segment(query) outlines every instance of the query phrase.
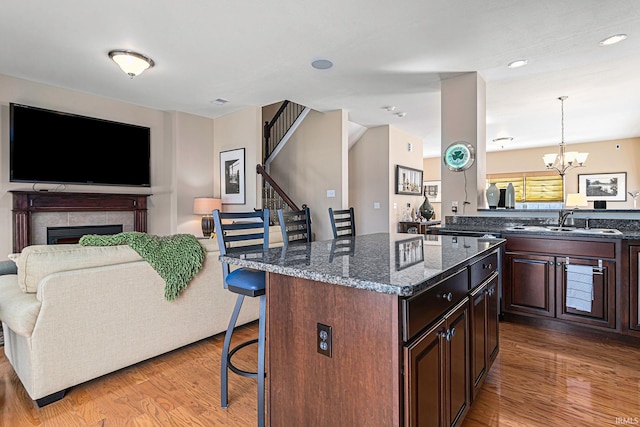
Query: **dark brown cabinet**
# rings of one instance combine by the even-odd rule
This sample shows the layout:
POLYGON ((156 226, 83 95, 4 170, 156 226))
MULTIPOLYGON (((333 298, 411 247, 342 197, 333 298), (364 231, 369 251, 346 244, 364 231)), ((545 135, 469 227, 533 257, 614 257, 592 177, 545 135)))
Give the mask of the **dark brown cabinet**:
POLYGON ((616 263, 620 250, 620 241, 611 239, 590 240, 508 237, 505 260, 505 270, 503 294, 504 300, 504 312, 549 317, 567 321, 609 328, 616 328, 615 308, 616 263))
POLYGON ((640 291, 639 293, 640 283, 639 269, 640 263, 640 242, 633 241, 629 246, 627 254, 628 260, 627 260, 629 272, 628 281, 628 292, 624 292, 628 297, 628 313, 628 324, 626 325, 628 334, 640 337, 640 291))
POLYGON ((475 400, 477 392, 479 391, 490 368, 498 353, 498 331, 499 325, 498 321, 499 303, 498 276, 497 274, 470 294, 470 345, 471 355, 470 359, 471 379, 471 399, 475 400))
POLYGON ((540 316, 555 317, 555 263, 554 258, 550 256, 525 253, 511 253, 507 252, 505 256, 505 274, 503 294, 506 312, 526 313, 540 316))
POLYGON ((454 426, 459 424, 466 414, 470 406, 469 367, 469 318, 468 299, 465 298, 438 322, 421 335, 410 345, 404 348, 405 370, 405 426, 454 426))

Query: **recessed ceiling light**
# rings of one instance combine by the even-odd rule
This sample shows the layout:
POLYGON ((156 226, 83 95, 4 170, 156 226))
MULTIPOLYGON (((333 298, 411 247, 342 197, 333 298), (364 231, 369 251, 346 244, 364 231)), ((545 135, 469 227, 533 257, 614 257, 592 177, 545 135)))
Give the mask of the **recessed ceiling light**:
POLYGON ((332 68, 333 64, 330 60, 326 59, 317 59, 312 62, 311 65, 314 69, 324 70, 332 68))
POLYGON ((222 98, 218 98, 210 102, 213 104, 218 105, 223 105, 230 101, 227 100, 222 98))
POLYGON ((395 111, 396 109, 396 107, 394 106, 386 106, 388 107, 383 107, 386 111, 391 112, 395 111))
POLYGON ((401 118, 404 118, 405 117, 407 113, 405 112, 397 112, 399 113, 395 113, 395 115, 401 118))
POLYGON ((507 65, 509 69, 510 68, 518 68, 527 65, 528 61, 529 60, 523 59, 519 59, 511 62, 507 65))
POLYGON ((606 38, 600 41, 599 44, 601 46, 606 46, 610 45, 615 44, 624 40, 627 38, 627 34, 617 34, 606 38))

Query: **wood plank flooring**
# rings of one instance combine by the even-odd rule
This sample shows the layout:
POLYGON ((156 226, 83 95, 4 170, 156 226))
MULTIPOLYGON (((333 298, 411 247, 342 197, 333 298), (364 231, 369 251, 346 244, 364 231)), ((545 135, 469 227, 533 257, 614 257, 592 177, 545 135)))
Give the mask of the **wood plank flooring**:
MULTIPOLYGON (((632 425, 640 423, 640 348, 621 344, 600 342, 504 321, 501 325, 500 354, 464 422, 463 427, 490 426, 599 426, 632 425)), ((30 400, 1 350, 0 359, 0 426, 14 427, 31 426, 73 427, 148 426, 256 426, 256 381, 230 374, 230 405, 226 410, 219 407, 219 372, 222 334, 106 376, 72 388, 64 399, 40 409, 30 400)), ((238 364, 248 368, 256 365, 255 345, 238 352, 238 364)), ((256 325, 240 328, 236 335, 238 341, 257 335, 256 325)))

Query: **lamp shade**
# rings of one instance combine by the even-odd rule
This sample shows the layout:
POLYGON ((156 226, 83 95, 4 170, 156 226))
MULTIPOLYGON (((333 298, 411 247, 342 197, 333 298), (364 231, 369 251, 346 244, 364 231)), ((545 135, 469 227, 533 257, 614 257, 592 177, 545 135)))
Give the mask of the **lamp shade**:
POLYGON ((215 198, 194 198, 194 202, 193 213, 200 215, 212 215, 212 211, 216 209, 221 210, 222 206, 221 199, 215 198))
POLYGON ((588 206, 586 195, 582 193, 568 193, 566 199, 565 206, 585 207, 588 206))

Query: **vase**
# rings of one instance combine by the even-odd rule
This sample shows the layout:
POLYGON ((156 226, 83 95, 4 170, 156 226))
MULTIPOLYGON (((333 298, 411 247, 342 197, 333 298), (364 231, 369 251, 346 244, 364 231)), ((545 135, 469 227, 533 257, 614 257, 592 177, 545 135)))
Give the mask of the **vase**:
POLYGON ((486 192, 486 196, 488 204, 490 209, 496 209, 497 205, 498 205, 500 193, 499 190, 495 184, 496 183, 491 183, 487 189, 486 192))
POLYGON ((423 203, 420 207, 419 209, 420 213, 425 220, 430 220, 433 216, 435 212, 433 207, 430 203, 428 199, 425 195, 425 199, 423 203))
POLYGON ((506 190, 505 201, 505 207, 508 209, 514 209, 515 207, 515 191, 513 186, 512 183, 509 183, 506 190))

